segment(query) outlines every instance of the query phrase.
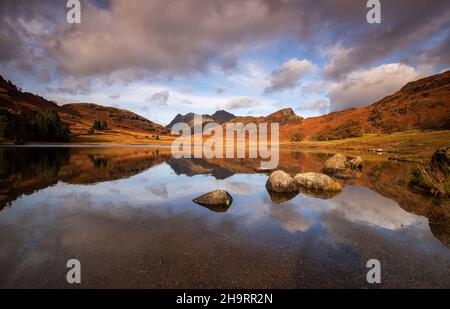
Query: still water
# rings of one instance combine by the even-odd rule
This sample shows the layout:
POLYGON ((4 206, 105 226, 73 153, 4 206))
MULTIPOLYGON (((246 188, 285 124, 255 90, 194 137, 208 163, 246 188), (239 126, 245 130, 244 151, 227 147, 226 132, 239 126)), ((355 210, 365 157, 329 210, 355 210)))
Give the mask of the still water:
MULTIPOLYGON (((258 161, 236 160, 173 159, 168 148, 40 148, 0 148, 0 288, 71 288, 66 282, 66 262, 70 259, 79 259, 82 266, 82 288, 271 288, 372 287, 366 280, 368 259, 379 259, 382 265, 382 283, 376 287, 419 287, 450 288, 450 205, 445 201, 440 204, 408 188, 407 181, 413 166, 387 160, 380 156, 364 153, 365 166, 360 178, 347 182, 343 191, 333 197, 302 192, 295 196, 271 196, 264 187, 269 175, 254 172, 258 161), (192 203, 194 197, 215 189, 225 189, 234 197, 233 203, 227 211, 215 211, 192 203)), ((320 171, 329 153, 286 151, 281 152, 280 167, 294 176, 299 171, 320 171)))

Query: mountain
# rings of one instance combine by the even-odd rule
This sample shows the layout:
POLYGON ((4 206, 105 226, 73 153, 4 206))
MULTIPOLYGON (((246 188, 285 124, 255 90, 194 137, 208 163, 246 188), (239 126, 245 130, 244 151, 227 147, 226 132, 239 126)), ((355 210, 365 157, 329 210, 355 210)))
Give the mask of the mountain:
POLYGON ((127 134, 132 134, 135 132, 139 132, 153 134, 169 134, 168 130, 162 126, 151 121, 141 116, 127 110, 90 103, 75 103, 71 104, 62 105, 58 111, 62 118, 63 122, 67 123, 70 129, 71 133, 78 134, 86 134, 96 120, 103 120, 107 122, 108 129, 121 132, 127 134))
MULTIPOLYGON (((366 107, 353 108, 320 116, 305 119, 295 114, 291 108, 283 109, 267 116, 253 117, 238 117, 225 111, 218 111, 211 115, 203 114, 204 124, 214 122, 224 125, 230 122, 250 123, 275 122, 280 123, 280 140, 286 142, 306 140, 333 140, 361 136, 365 134, 382 134, 415 129, 424 130, 450 130, 450 70, 446 72, 408 83, 397 92, 366 107)), ((83 135, 89 132, 95 121, 106 121, 108 128, 107 132, 119 136, 145 136, 170 135, 169 129, 177 122, 187 122, 192 128, 195 114, 177 115, 170 124, 164 127, 136 114, 126 110, 89 103, 75 103, 61 106, 40 96, 23 91, 10 82, 0 77, 0 133, 8 130, 14 133, 19 129, 32 132, 36 127, 47 133, 47 127, 56 128, 51 141, 59 141, 56 137, 64 135, 65 129, 59 122, 69 128, 71 134, 83 135), (55 114, 48 111, 56 111, 60 119, 55 119, 55 114)), ((39 141, 40 132, 33 134, 33 140, 39 141)))
MULTIPOLYGON (((205 114, 201 115, 202 117, 203 125, 214 122, 220 124, 235 118, 236 116, 226 111, 222 110, 220 110, 211 115, 205 114)), ((177 114, 173 120, 165 127, 169 129, 171 129, 172 128, 174 124, 182 122, 187 123, 192 129, 194 125, 194 117, 198 114, 190 113, 184 114, 186 115, 177 114)))
POLYGON ((331 140, 357 136, 370 133, 389 133, 414 129, 427 130, 450 130, 450 70, 446 72, 408 83, 396 93, 386 97, 366 107, 354 108, 306 119, 300 124, 294 125, 280 133, 281 139, 289 141, 299 141, 304 139, 313 140, 331 140))
MULTIPOLYGON (((108 132, 117 136, 156 135, 166 135, 170 133, 166 128, 132 112, 126 110, 89 103, 76 103, 63 105, 61 106, 40 96, 30 93, 24 92, 10 81, 6 80, 0 76, 0 106, 3 117, 17 119, 15 115, 26 114, 28 118, 22 118, 13 122, 27 122, 31 120, 35 122, 42 122, 40 115, 44 115, 50 111, 56 111, 59 117, 61 124, 68 127, 70 134, 88 134, 95 121, 102 121, 106 122, 108 128, 108 132)), ((34 130, 28 126, 25 130, 34 130)), ((32 139, 36 142, 40 139, 32 139)), ((31 134, 24 134, 27 137, 31 134)), ((43 141, 50 141, 44 138, 43 141)))
MULTIPOLYGON (((237 117, 227 122, 228 123, 241 123, 245 125, 249 123, 253 123, 257 124, 262 123, 279 123, 280 135, 281 139, 281 132, 290 132, 290 128, 298 126, 302 124, 305 119, 295 114, 295 112, 290 108, 284 108, 267 116, 263 116, 255 117, 253 116, 237 117)), ((226 126, 225 122, 222 126, 226 126)))
POLYGON ((280 141, 296 142, 304 140, 334 140, 360 136, 371 133, 382 134, 415 129, 426 130, 450 130, 450 70, 446 72, 408 83, 396 93, 386 97, 366 107, 352 108, 342 111, 305 119, 295 114, 293 110, 289 108, 278 111, 268 116, 252 117, 237 117, 229 121, 235 123, 239 122, 243 123, 278 122, 280 126, 280 141))

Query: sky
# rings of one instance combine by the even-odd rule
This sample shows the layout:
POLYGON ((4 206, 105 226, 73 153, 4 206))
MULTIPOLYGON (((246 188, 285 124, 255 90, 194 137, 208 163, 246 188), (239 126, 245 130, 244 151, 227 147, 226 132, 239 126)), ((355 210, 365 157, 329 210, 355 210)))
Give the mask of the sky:
POLYGON ((369 10, 366 0, 151 0, 81 0, 81 24, 69 24, 66 20, 66 0, 0 0, 0 74, 26 91, 38 94, 62 104, 78 102, 90 102, 130 110, 160 124, 168 124, 177 113, 212 113, 217 110, 224 109, 237 115, 254 116, 266 115, 282 108, 291 107, 299 116, 312 117, 353 107, 365 106, 399 90, 405 83, 450 69, 450 0, 381 0, 381 24, 369 24, 365 18, 369 10))

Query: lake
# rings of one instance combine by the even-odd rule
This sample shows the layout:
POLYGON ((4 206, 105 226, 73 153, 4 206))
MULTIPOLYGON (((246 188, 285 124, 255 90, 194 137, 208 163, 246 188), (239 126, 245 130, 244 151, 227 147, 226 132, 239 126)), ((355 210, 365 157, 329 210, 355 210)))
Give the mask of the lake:
MULTIPOLYGON (((264 188, 269 175, 255 172, 260 163, 256 160, 232 159, 173 159, 168 148, 46 147, 0 147, 0 288, 329 288, 379 288, 450 288, 450 206, 447 201, 439 203, 407 186, 413 164, 388 161, 383 155, 361 153, 366 163, 359 178, 347 181, 342 192, 333 196, 301 191, 297 196, 273 196, 264 188), (193 198, 214 189, 226 189, 235 199, 229 209, 209 209, 193 203, 193 198), (82 284, 74 287, 66 282, 66 261, 77 258, 82 264, 82 284), (381 263, 382 284, 368 285, 366 262, 377 258, 381 263)), ((301 171, 319 172, 331 152, 281 150, 279 168, 293 175, 301 171)))

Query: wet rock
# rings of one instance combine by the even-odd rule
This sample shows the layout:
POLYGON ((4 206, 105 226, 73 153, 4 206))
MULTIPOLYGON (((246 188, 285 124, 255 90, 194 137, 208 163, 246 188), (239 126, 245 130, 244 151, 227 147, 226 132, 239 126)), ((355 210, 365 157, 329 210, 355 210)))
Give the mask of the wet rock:
POLYGON ((297 191, 297 187, 296 183, 292 177, 290 175, 283 171, 279 170, 274 172, 270 175, 266 185, 267 190, 274 192, 283 193, 290 193, 295 192, 297 191))
POLYGON ((226 191, 222 190, 217 190, 205 194, 198 197, 193 200, 193 202, 206 207, 214 211, 226 211, 232 203, 233 199, 231 195, 226 191))
POLYGON ((357 157, 348 161, 348 164, 351 169, 355 169, 355 170, 364 168, 363 167, 363 161, 362 157, 358 156, 357 157))
POLYGON ((446 147, 438 150, 434 153, 431 159, 430 166, 432 170, 443 173, 445 175, 450 175, 450 147, 446 147))
POLYGON ((338 153, 329 159, 325 162, 323 171, 328 174, 333 174, 339 171, 345 170, 347 167, 347 159, 345 155, 338 153))
POLYGON ((310 190, 319 191, 325 191, 336 192, 342 190, 342 185, 327 175, 323 174, 315 173, 300 173, 295 176, 295 180, 299 186, 310 190))

